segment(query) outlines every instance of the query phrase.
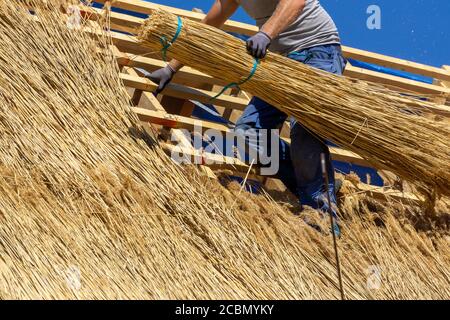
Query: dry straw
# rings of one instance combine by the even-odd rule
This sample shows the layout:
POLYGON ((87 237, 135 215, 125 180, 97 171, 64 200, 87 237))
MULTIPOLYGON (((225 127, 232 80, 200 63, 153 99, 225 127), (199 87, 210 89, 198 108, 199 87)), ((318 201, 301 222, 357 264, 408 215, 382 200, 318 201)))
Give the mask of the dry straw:
MULTIPOLYGON (((112 56, 98 55, 98 47, 110 42, 105 38, 94 39, 80 31, 67 28, 66 18, 47 1, 50 10, 41 10, 38 1, 28 1, 37 9, 34 17, 16 1, 0 1, 0 245, 0 299, 36 298, 43 299, 83 298, 190 299, 331 299, 339 297, 334 275, 333 254, 330 239, 305 225, 301 220, 264 197, 240 193, 238 188, 228 190, 193 171, 177 167, 144 132, 131 112, 129 98, 119 79, 118 68, 112 56)), ((394 204, 384 207, 350 195, 341 204, 349 215, 342 218, 344 236, 340 244, 344 252, 342 264, 347 296, 352 299, 379 298, 448 298, 450 294, 448 283, 450 276, 448 242, 427 222, 423 226, 430 236, 416 230, 406 221, 404 226, 394 214, 403 219, 412 214, 418 222, 421 215, 410 208, 394 204), (376 227, 371 219, 382 219, 384 227, 376 227), (380 272, 371 275, 372 265, 380 272)), ((448 212, 448 206, 443 205, 439 212, 448 212)), ((441 231, 447 232, 441 222, 441 231)))
MULTIPOLYGON (((241 85, 242 88, 276 106, 287 114, 295 117, 309 129, 321 137, 327 139, 360 155, 375 167, 389 170, 418 187, 420 191, 428 195, 450 195, 450 129, 448 125, 437 123, 421 115, 428 112, 432 104, 403 96, 350 79, 329 74, 292 61, 279 55, 269 53, 266 59, 262 61, 251 80, 241 85)), ((210 75, 229 82, 237 82, 248 77, 254 62, 252 57, 246 53, 243 42, 215 28, 183 18, 183 28, 179 37, 168 50, 168 55, 173 57, 186 64, 210 75)), ((163 11, 159 11, 152 14, 142 27, 140 34, 142 44, 156 50, 161 46, 160 40, 163 36, 170 40, 176 32, 178 23, 175 15, 163 11)))

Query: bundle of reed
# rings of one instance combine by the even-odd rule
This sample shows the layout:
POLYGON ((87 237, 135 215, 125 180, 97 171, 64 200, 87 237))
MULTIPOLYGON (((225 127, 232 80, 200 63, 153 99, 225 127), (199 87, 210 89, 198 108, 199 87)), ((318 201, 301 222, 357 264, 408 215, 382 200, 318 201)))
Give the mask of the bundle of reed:
MULTIPOLYGON (((287 114, 296 118, 307 128, 322 138, 329 140, 360 155, 376 168, 390 170, 402 178, 413 183, 425 194, 450 195, 450 129, 448 125, 437 123, 420 115, 428 112, 432 104, 410 98, 360 82, 320 71, 276 54, 271 53, 260 63, 254 76, 248 81, 242 84, 241 88, 259 97, 277 107, 287 114)), ((185 64, 217 78, 231 82, 238 82, 247 78, 255 60, 246 52, 244 42, 218 29, 190 20, 182 19, 182 31, 168 50, 168 56, 173 57, 185 64)), ((162 11, 153 13, 140 30, 139 38, 144 46, 156 51, 161 49, 161 39, 171 40, 176 33, 179 24, 176 15, 162 11)))
MULTIPOLYGON (((66 26, 67 18, 51 4, 62 1, 45 1, 48 5, 46 11, 40 7, 41 1, 30 0, 35 15, 17 1, 0 1, 0 131, 2 135, 0 142, 0 299, 272 299, 335 299, 339 294, 336 285, 330 238, 306 226, 301 220, 266 197, 240 193, 238 188, 228 190, 194 170, 188 170, 175 165, 142 129, 133 113, 127 92, 120 82, 118 67, 112 55, 98 55, 98 46, 111 43, 105 37, 96 38, 66 26)), ((434 240, 407 224, 407 228, 394 215, 405 217, 413 210, 402 206, 369 206, 378 209, 377 213, 368 210, 363 196, 353 189, 347 189, 348 195, 342 205, 357 218, 342 217, 345 251, 342 264, 347 295, 349 299, 413 299, 446 299, 450 294, 448 284, 450 273, 447 241, 432 225, 427 229, 434 240), (378 265, 382 272, 382 287, 378 290, 366 290, 367 271, 370 265, 378 265), (386 226, 380 229, 371 221, 377 216, 386 226)))

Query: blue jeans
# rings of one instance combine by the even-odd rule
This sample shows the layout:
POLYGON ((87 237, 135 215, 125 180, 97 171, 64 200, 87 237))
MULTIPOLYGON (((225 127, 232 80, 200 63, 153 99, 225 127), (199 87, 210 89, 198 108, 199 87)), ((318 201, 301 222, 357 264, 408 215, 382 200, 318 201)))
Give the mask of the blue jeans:
MULTIPOLYGON (((321 209, 322 205, 318 203, 317 198, 326 191, 321 171, 320 158, 321 152, 326 155, 329 177, 329 188, 332 201, 335 202, 334 177, 334 170, 331 160, 329 149, 324 141, 311 133, 292 117, 290 121, 291 127, 291 145, 280 139, 280 164, 277 177, 282 180, 288 189, 299 197, 300 203, 321 209)), ((280 129, 287 118, 287 115, 261 99, 254 97, 237 122, 235 130, 262 129, 280 129)), ((331 73, 342 75, 346 63, 339 45, 326 45, 311 48, 298 52, 291 53, 287 56, 294 60, 331 73)), ((250 148, 259 148, 254 139, 246 137, 246 141, 250 148)))

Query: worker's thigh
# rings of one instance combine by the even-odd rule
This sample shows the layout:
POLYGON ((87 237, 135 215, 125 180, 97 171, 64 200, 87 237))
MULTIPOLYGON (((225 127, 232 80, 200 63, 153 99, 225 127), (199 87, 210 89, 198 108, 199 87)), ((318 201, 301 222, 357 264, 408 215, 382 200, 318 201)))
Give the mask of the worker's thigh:
POLYGON ((240 155, 245 157, 245 161, 252 162, 256 165, 262 165, 260 162, 249 154, 249 150, 255 150, 260 156, 269 157, 273 160, 283 161, 289 156, 284 153, 285 145, 279 139, 278 131, 271 131, 274 129, 280 129, 283 124, 287 119, 287 115, 271 105, 257 97, 253 97, 241 116, 236 123, 235 132, 238 136, 246 140, 238 143, 238 147, 240 155), (272 150, 277 154, 272 154, 271 144, 275 142, 278 146, 277 150, 272 150), (261 137, 271 138, 263 142, 261 137), (261 131, 266 130, 265 133, 261 131))
MULTIPOLYGON (((346 61, 342 55, 341 47, 338 45, 327 45, 310 48, 297 52, 291 53, 288 57, 296 61, 306 64, 310 66, 333 74, 342 75, 345 69, 346 61)), ((292 118, 290 119, 291 129, 298 122, 292 118)))
MULTIPOLYGON (((324 140, 318 137, 307 129, 295 119, 290 117, 291 131, 291 147, 290 154, 296 173, 298 188, 307 187, 312 190, 320 189, 322 182, 320 167, 320 154, 324 152, 327 156, 328 167, 332 169, 332 166, 328 148, 324 140)), ((345 60, 342 55, 340 46, 336 45, 327 45, 312 48, 290 54, 289 58, 321 70, 340 75, 342 74, 345 66, 345 60)), ((330 170, 330 182, 334 181, 333 170, 330 170)), ((311 194, 311 191, 306 192, 311 194)))

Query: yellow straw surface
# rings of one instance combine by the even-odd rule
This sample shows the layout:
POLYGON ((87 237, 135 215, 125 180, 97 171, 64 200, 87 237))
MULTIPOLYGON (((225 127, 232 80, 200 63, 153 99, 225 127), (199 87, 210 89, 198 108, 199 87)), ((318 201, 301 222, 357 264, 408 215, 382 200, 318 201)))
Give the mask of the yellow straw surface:
MULTIPOLYGON (((37 10, 34 17, 16 1, 0 1, 0 251, 0 299, 107 299, 334 299, 339 297, 330 235, 318 233, 289 211, 296 207, 281 207, 267 197, 240 193, 240 186, 229 186, 229 190, 189 169, 180 168, 171 161, 142 129, 130 109, 131 105, 125 89, 120 82, 118 69, 112 55, 98 55, 98 46, 105 47, 110 41, 106 38, 94 39, 80 31, 67 29, 65 16, 48 1, 50 10, 43 10, 37 1, 28 1, 37 10)), ((448 248, 448 203, 441 202, 437 208, 437 220, 429 220, 416 208, 393 203, 384 206, 359 193, 350 180, 344 182, 345 199, 341 202, 343 237, 339 242, 346 293, 349 299, 413 298, 424 299, 445 299, 449 297, 450 259, 448 248)), ((304 214, 313 220, 318 213, 309 211, 304 214)))
MULTIPOLYGON (((262 61, 253 77, 240 87, 245 90, 263 99, 288 114, 295 117, 310 130, 319 136, 359 154, 376 168, 389 170, 418 187, 420 191, 432 198, 436 195, 450 195, 450 128, 447 122, 438 123, 423 116, 433 104, 410 98, 357 81, 327 73, 310 67, 273 53, 269 53, 266 59, 262 61)), ((253 65, 253 58, 246 52, 244 42, 218 29, 187 19, 182 19, 183 27, 181 34, 168 51, 168 55, 177 59, 183 63, 217 78, 230 82, 238 82, 248 77, 253 65)), ((161 49, 160 38, 172 39, 177 29, 177 17, 170 13, 159 11, 152 14, 143 25, 139 36, 143 45, 149 47, 153 51, 161 49)))

